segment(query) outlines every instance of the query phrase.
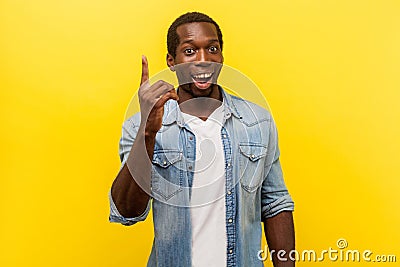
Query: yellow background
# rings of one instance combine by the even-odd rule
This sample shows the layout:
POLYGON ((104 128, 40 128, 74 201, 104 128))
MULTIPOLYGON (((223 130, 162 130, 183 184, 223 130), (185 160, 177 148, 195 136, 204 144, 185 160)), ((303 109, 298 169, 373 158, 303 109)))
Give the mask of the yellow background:
MULTIPOLYGON (((223 32, 225 63, 238 69, 253 79, 267 97, 278 126, 285 179, 296 204, 295 217, 297 248, 321 250, 336 247, 336 240, 346 238, 350 249, 371 250, 376 254, 396 254, 400 262, 400 170, 399 166, 400 144, 400 2, 395 0, 313 1, 245 1, 239 4, 229 1, 185 1, 37 0, 33 1, 3 0, 0 4, 0 106, 1 110, 0 227, 0 266, 144 266, 150 250, 153 235, 151 217, 145 222, 130 228, 108 223, 108 207, 107 192, 119 168, 118 143, 125 111, 138 86, 140 77, 140 55, 148 55, 151 75, 165 68, 166 32, 173 19, 186 11, 203 11, 219 22, 223 32)), ((324 266, 361 265, 326 261, 322 263, 299 263, 298 266, 324 266)), ((388 263, 378 266, 396 266, 388 263)))

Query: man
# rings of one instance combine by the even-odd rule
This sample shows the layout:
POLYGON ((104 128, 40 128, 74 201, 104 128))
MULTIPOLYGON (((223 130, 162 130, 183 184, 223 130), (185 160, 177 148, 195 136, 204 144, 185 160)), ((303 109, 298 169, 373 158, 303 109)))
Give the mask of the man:
POLYGON ((130 225, 145 219, 152 204, 155 236, 148 266, 263 266, 259 256, 261 241, 261 222, 263 222, 269 249, 276 252, 283 250, 280 254, 273 254, 274 266, 294 266, 288 255, 294 248, 294 234, 292 214, 293 202, 284 184, 280 164, 275 125, 268 111, 254 104, 226 93, 216 82, 223 63, 222 49, 223 45, 222 34, 217 23, 205 14, 193 12, 182 15, 176 19, 169 28, 167 40, 168 49, 167 66, 178 75, 179 85, 176 92, 173 85, 161 80, 150 85, 147 59, 142 56, 142 77, 139 92, 140 112, 127 120, 124 124, 120 147, 122 167, 112 186, 110 194, 110 221, 130 225))

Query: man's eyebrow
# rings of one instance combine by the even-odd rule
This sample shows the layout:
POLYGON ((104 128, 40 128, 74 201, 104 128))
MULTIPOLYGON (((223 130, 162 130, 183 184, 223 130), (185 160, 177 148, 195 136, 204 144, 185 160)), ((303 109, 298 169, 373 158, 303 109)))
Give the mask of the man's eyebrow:
MULTIPOLYGON (((194 40, 192 39, 185 39, 187 40, 183 40, 181 43, 181 45, 189 43, 189 44, 194 42, 194 40)), ((208 43, 210 44, 216 42, 220 43, 219 42, 219 39, 212 39, 208 40, 208 43)))

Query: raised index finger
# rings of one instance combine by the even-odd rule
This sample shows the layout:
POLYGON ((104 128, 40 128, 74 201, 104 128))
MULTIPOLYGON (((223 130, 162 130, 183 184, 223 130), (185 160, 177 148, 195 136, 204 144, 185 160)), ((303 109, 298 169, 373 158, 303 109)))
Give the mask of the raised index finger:
POLYGON ((141 86, 144 82, 148 81, 149 77, 148 62, 146 56, 142 55, 142 71, 141 82, 140 84, 141 86))

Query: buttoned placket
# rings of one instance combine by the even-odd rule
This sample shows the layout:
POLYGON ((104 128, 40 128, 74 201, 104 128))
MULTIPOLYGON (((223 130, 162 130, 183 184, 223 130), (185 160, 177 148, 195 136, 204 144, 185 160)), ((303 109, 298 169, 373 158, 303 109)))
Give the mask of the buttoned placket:
POLYGON ((225 196, 226 214, 226 220, 227 242, 227 267, 235 266, 236 260, 235 246, 236 234, 236 226, 235 222, 236 212, 236 197, 235 190, 232 177, 232 149, 230 140, 227 132, 225 127, 222 127, 221 132, 221 136, 225 157, 225 174, 226 184, 225 188, 226 192, 225 196))

